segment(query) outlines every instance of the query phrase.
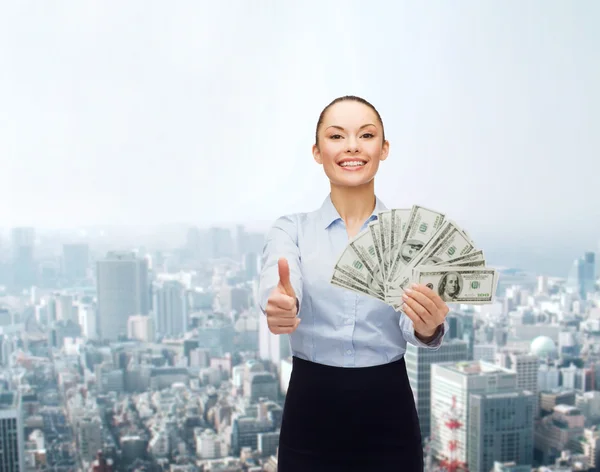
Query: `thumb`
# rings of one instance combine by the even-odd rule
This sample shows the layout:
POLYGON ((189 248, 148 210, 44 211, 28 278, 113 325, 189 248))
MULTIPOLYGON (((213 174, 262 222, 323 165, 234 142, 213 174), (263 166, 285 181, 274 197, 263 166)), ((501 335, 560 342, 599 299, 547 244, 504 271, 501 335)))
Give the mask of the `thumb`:
POLYGON ((284 291, 287 295, 295 298, 295 293, 292 287, 290 280, 290 271, 288 261, 284 258, 280 258, 278 261, 278 265, 280 284, 284 291))

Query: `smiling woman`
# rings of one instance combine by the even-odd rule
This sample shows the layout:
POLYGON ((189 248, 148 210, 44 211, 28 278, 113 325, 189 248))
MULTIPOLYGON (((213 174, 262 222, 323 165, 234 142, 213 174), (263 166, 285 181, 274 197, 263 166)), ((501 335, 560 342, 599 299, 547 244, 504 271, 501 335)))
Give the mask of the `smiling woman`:
POLYGON ((419 423, 404 359, 407 343, 429 349, 438 349, 447 327, 443 322, 448 309, 432 290, 420 286, 412 291, 410 306, 417 310, 433 307, 436 312, 429 314, 436 320, 428 333, 416 333, 411 319, 379 300, 328 283, 336 260, 351 238, 387 209, 375 195, 374 182, 380 163, 388 157, 389 147, 379 113, 370 103, 358 97, 346 96, 335 100, 324 109, 319 118, 312 153, 315 161, 322 166, 332 189, 319 210, 280 217, 269 232, 263 253, 259 293, 259 302, 272 334, 289 334, 293 357, 292 371, 285 401, 278 451, 278 472, 390 471, 423 472, 423 458, 419 423))
POLYGON ((318 120, 315 143, 312 150, 315 161, 323 166, 326 174, 329 179, 333 190, 340 191, 344 188, 350 188, 354 194, 358 189, 362 195, 374 193, 373 180, 379 168, 379 163, 387 158, 390 144, 386 141, 382 119, 376 109, 368 102, 361 98, 353 96, 344 96, 333 101, 324 109, 318 120))

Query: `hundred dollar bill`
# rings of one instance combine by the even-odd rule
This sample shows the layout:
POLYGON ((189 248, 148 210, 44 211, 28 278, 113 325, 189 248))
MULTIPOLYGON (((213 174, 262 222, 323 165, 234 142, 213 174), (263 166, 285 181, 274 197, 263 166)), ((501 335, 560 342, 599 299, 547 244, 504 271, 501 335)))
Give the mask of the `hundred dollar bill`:
POLYGON ((352 245, 348 245, 344 250, 340 256, 334 267, 334 274, 338 273, 350 279, 355 283, 366 288, 370 288, 374 291, 379 292, 383 292, 383 289, 375 278, 372 272, 367 267, 364 262, 364 257, 356 253, 352 245))
POLYGON ((380 300, 384 301, 384 297, 382 293, 374 291, 357 283, 351 279, 338 272, 334 272, 331 279, 331 283, 334 285, 357 292, 358 293, 376 298, 380 300))
POLYGON ((382 245, 381 226, 379 221, 374 221, 369 223, 368 229, 371 233, 371 238, 373 239, 376 256, 379 267, 380 273, 380 280, 383 288, 383 282, 385 279, 385 273, 384 254, 382 245))
POLYGON ((390 276, 391 278, 391 270, 393 269, 394 261, 400 247, 401 241, 409 219, 412 209, 392 209, 390 215, 389 238, 390 241, 387 254, 388 264, 386 272, 386 282, 390 276))
POLYGON ((342 286, 344 284, 351 288, 355 288, 362 293, 368 294, 372 296, 383 297, 384 293, 378 285, 367 285, 358 278, 354 276, 348 275, 348 272, 334 269, 332 276, 332 283, 334 278, 338 285, 342 286))
POLYGON ((383 291, 383 278, 377 253, 378 251, 373 234, 369 227, 360 233, 351 240, 348 245, 358 257, 361 262, 362 262, 373 279, 371 283, 376 283, 383 291))
POLYGON ((420 265, 432 265, 449 260, 456 257, 468 254, 475 250, 470 240, 456 224, 451 219, 444 222, 441 228, 423 250, 410 262, 411 269, 420 265))
POLYGON ((414 268, 420 265, 432 265, 453 258, 456 254, 463 255, 471 252, 474 248, 453 221, 447 219, 432 237, 415 257, 398 273, 396 278, 392 281, 388 281, 386 288, 386 296, 391 299, 401 297, 404 288, 411 279, 414 268))
POLYGON ((445 261, 438 262, 431 265, 435 266, 439 265, 452 266, 456 265, 459 266, 469 264, 469 265, 478 266, 478 265, 485 266, 486 263, 483 251, 481 250, 476 250, 464 255, 445 261))
POLYGON ((476 260, 474 261, 466 262, 462 262, 449 264, 448 262, 444 262, 440 263, 440 265, 457 267, 483 267, 487 266, 485 260, 476 260))
MULTIPOLYGON (((445 215, 441 213, 416 205, 414 205, 411 211, 405 228, 402 232, 402 237, 399 242, 399 246, 391 261, 390 270, 388 274, 387 282, 393 283, 397 276, 412 260, 423 248, 426 244, 441 226, 445 219, 445 215)), ((392 236, 395 229, 392 226, 392 236)))
POLYGON ((447 303, 480 304, 489 304, 494 300, 498 281, 498 274, 495 269, 448 266, 424 266, 414 269, 412 278, 415 283, 425 285, 432 289, 447 303))
POLYGON ((387 278, 388 267, 389 263, 390 233, 391 219, 391 210, 387 210, 378 213, 378 220, 380 224, 381 245, 384 262, 384 274, 387 278))

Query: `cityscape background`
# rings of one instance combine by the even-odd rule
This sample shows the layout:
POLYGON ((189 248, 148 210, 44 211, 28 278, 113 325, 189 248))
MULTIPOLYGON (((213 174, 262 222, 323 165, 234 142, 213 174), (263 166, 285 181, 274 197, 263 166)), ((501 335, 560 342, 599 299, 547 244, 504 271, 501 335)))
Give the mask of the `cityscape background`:
POLYGON ((317 209, 328 191, 328 181, 310 154, 318 113, 334 97, 347 94, 363 95, 380 110, 392 148, 376 179, 377 195, 391 208, 421 204, 444 212, 466 229, 501 275, 496 302, 482 306, 452 305, 449 334, 437 352, 409 346, 405 357, 422 427, 428 471, 560 472, 600 470, 600 215, 599 193, 600 109, 600 4, 596 2, 427 2, 214 2, 3 2, 0 10, 0 228, 0 471, 276 472, 278 434, 291 365, 288 337, 271 335, 255 299, 265 230, 281 214, 317 209))

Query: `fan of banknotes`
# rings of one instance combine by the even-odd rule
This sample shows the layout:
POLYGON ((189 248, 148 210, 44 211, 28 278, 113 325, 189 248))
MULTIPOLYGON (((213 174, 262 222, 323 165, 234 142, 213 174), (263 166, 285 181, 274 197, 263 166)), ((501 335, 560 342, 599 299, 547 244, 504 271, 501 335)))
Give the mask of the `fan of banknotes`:
POLYGON ((338 259, 331 278, 332 284, 382 300, 398 311, 402 310, 402 295, 406 287, 413 283, 426 285, 436 292, 446 303, 489 304, 494 300, 498 279, 497 270, 486 267, 483 251, 477 248, 467 233, 443 214, 415 204, 411 209, 395 209, 379 212, 377 220, 370 222, 367 228, 350 240, 348 245, 338 259))

